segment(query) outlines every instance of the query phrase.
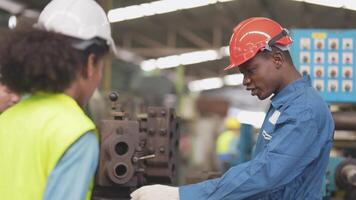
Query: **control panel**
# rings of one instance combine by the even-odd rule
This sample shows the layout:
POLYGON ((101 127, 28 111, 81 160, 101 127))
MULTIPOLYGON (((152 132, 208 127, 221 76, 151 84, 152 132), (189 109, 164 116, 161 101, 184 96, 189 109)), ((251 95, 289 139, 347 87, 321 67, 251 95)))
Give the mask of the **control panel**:
POLYGON ((355 60, 356 50, 355 46, 356 34, 356 30, 334 30, 312 29, 292 29, 292 37, 294 41, 291 47, 291 53, 294 64, 301 74, 310 76, 314 87, 327 102, 332 103, 341 103, 356 102, 356 93, 355 89, 356 79, 354 73, 356 69, 355 60))

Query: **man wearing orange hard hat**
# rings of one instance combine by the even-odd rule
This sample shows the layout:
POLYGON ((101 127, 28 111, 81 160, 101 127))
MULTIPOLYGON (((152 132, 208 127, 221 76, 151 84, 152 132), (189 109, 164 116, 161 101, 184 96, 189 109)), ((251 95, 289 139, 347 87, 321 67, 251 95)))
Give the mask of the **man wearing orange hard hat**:
POLYGON ((252 94, 262 100, 271 96, 271 105, 267 113, 258 137, 254 156, 251 161, 233 167, 225 173, 222 177, 195 184, 184 186, 178 188, 174 187, 158 185, 144 187, 131 194, 134 200, 223 200, 257 199, 262 200, 295 200, 299 199, 318 200, 322 199, 322 183, 328 162, 329 153, 332 146, 334 123, 327 105, 312 87, 308 76, 302 77, 294 67, 288 48, 292 41, 287 30, 271 19, 259 17, 254 17, 243 21, 236 27, 230 41, 230 64, 225 70, 236 68, 244 75, 243 83, 252 94))

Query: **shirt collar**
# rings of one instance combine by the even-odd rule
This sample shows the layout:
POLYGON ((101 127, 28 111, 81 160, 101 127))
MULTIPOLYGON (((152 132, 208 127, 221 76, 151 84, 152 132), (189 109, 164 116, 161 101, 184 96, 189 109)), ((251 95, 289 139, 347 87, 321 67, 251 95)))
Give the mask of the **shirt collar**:
POLYGON ((271 103, 274 108, 277 108, 282 105, 286 103, 288 100, 289 99, 295 95, 295 92, 302 88, 309 86, 311 86, 311 81, 309 76, 303 76, 303 77, 290 83, 277 94, 272 97, 271 100, 272 101, 271 103))

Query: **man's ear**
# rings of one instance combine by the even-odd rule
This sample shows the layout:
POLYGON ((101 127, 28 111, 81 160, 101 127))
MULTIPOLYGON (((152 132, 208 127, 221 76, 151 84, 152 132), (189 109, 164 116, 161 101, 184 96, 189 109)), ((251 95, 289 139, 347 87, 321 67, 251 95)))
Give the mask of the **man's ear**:
POLYGON ((281 66, 282 68, 283 63, 285 62, 285 58, 282 52, 281 51, 277 51, 275 52, 274 52, 272 56, 273 60, 273 61, 276 65, 276 66, 278 70, 281 66))
POLYGON ((91 53, 92 54, 89 54, 87 61, 86 76, 89 79, 91 79, 96 72, 95 59, 95 55, 91 53))

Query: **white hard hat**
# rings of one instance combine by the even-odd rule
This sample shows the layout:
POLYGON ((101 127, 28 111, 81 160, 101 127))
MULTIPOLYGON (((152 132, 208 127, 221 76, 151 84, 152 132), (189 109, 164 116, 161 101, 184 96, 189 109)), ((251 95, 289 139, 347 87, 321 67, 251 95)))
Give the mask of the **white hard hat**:
POLYGON ((44 9, 41 13, 38 20, 37 24, 34 26, 42 28, 48 31, 52 31, 76 38, 84 40, 89 40, 98 37, 107 41, 107 43, 111 48, 115 55, 117 55, 116 47, 111 35, 111 31, 110 24, 104 11, 94 0, 52 0, 44 9))

